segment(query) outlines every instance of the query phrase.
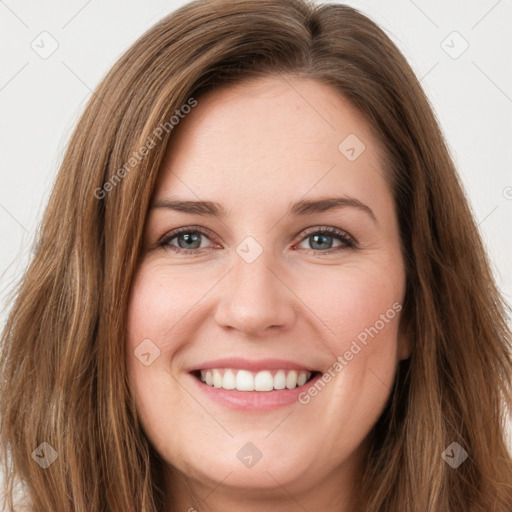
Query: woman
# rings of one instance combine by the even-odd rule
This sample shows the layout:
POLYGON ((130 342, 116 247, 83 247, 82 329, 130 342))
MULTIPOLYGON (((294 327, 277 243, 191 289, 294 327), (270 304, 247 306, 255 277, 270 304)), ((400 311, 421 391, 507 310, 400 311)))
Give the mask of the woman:
POLYGON ((493 281, 482 243, 442 136, 426 98, 404 57, 375 24, 352 8, 340 5, 314 6, 298 0, 191 2, 154 26, 129 49, 98 87, 73 134, 45 214, 35 256, 23 279, 2 339, 1 435, 6 482, 6 504, 13 509, 12 485, 22 482, 32 511, 326 510, 347 511, 509 511, 512 507, 512 462, 505 440, 505 420, 512 404, 512 363, 504 303, 493 281))

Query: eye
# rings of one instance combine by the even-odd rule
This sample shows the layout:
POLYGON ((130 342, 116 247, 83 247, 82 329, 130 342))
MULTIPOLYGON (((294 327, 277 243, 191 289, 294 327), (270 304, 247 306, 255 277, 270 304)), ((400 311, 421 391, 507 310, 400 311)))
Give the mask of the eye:
POLYGON ((324 253, 328 252, 330 253, 345 249, 356 248, 356 241, 346 232, 337 228, 331 227, 315 227, 307 229, 301 243, 309 242, 312 248, 311 250, 316 253, 320 252, 324 253), (337 240, 341 243, 336 247, 332 247, 332 238, 337 240))
MULTIPOLYGON (((312 227, 303 232, 301 243, 309 241, 313 248, 305 250, 316 253, 330 253, 345 249, 356 248, 356 240, 344 231, 333 227, 312 227), (338 240, 341 243, 336 247, 332 247, 332 239, 338 240)), ((171 250, 181 255, 194 254, 198 254, 209 247, 202 245, 202 238, 209 238, 209 233, 202 228, 192 226, 176 229, 165 236, 158 244, 162 248, 171 250)))
POLYGON ((186 227, 175 230, 167 235, 159 242, 158 246, 183 254, 191 254, 201 252, 204 247, 201 243, 201 237, 207 238, 207 233, 201 229, 193 227, 186 227), (176 239, 177 245, 171 242, 176 239))

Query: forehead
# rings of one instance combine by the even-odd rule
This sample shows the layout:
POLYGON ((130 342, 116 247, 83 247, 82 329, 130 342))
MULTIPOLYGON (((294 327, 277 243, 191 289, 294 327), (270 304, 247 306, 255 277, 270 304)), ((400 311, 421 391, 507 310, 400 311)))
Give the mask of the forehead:
POLYGON ((198 105, 183 118, 174 130, 160 173, 155 195, 159 200, 172 194, 191 199, 205 198, 242 207, 249 199, 254 206, 269 203, 270 197, 279 197, 286 203, 308 194, 325 195, 334 193, 359 196, 361 200, 379 202, 388 191, 381 167, 378 141, 359 112, 334 88, 311 79, 269 77, 213 90, 198 98, 198 105))

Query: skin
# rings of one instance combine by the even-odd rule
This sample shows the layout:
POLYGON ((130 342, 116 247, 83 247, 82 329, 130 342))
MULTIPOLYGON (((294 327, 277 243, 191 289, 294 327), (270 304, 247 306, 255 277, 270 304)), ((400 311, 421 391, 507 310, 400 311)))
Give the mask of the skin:
MULTIPOLYGON (((295 403, 275 410, 257 413, 230 409, 205 397, 186 370, 204 361, 236 355, 251 359, 274 358, 291 360, 327 372, 363 330, 373 325, 396 303, 404 303, 405 271, 400 246, 398 222, 391 193, 382 168, 378 141, 358 111, 335 90, 312 79, 271 77, 210 91, 176 128, 156 185, 152 204, 169 198, 220 202, 229 213, 225 219, 158 208, 149 209, 145 233, 144 249, 133 285, 129 307, 127 364, 131 386, 146 436, 169 466, 166 476, 169 487, 169 510, 253 511, 352 510, 363 461, 361 456, 366 436, 379 417, 390 394, 398 361, 409 356, 409 345, 399 331, 399 314, 389 321, 308 404, 295 403), (349 207, 301 216, 286 215, 291 202, 322 197, 350 196, 370 207, 376 220, 361 208, 349 207), (179 227, 205 228, 197 253, 181 255, 158 245, 160 238, 179 227), (349 233, 357 242, 355 250, 327 233, 317 246, 305 228, 331 226, 349 233), (248 235, 254 238, 264 251, 249 265, 235 250, 248 235), (365 150, 352 162, 337 147, 351 133, 365 143, 365 150), (148 367, 132 353, 144 339, 150 339, 161 352, 148 367), (249 469, 235 455, 249 441, 261 451, 263 457, 249 469)), ((179 235, 170 242, 175 248, 188 247, 179 235)))

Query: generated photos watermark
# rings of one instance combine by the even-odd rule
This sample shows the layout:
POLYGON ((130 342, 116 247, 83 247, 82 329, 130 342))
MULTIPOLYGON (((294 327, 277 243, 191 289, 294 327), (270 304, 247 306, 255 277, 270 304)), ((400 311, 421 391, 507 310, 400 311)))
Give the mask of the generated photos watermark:
POLYGON ((133 152, 124 165, 120 168, 104 183, 102 187, 99 187, 94 190, 94 196, 99 200, 103 199, 115 188, 117 184, 121 182, 126 176, 158 143, 154 138, 161 142, 165 132, 168 133, 174 129, 179 123, 198 103, 192 96, 186 104, 182 105, 180 109, 176 109, 173 116, 171 116, 169 120, 164 123, 160 123, 152 132, 152 136, 148 136, 146 142, 138 150, 133 152))
POLYGON ((397 301, 386 312, 380 315, 379 319, 371 326, 366 328, 357 335, 356 339, 352 340, 350 347, 343 355, 339 355, 332 365, 324 372, 320 378, 306 390, 300 393, 298 397, 299 403, 306 405, 323 390, 330 381, 346 367, 363 348, 367 346, 369 341, 373 339, 402 309, 402 305, 397 301))

